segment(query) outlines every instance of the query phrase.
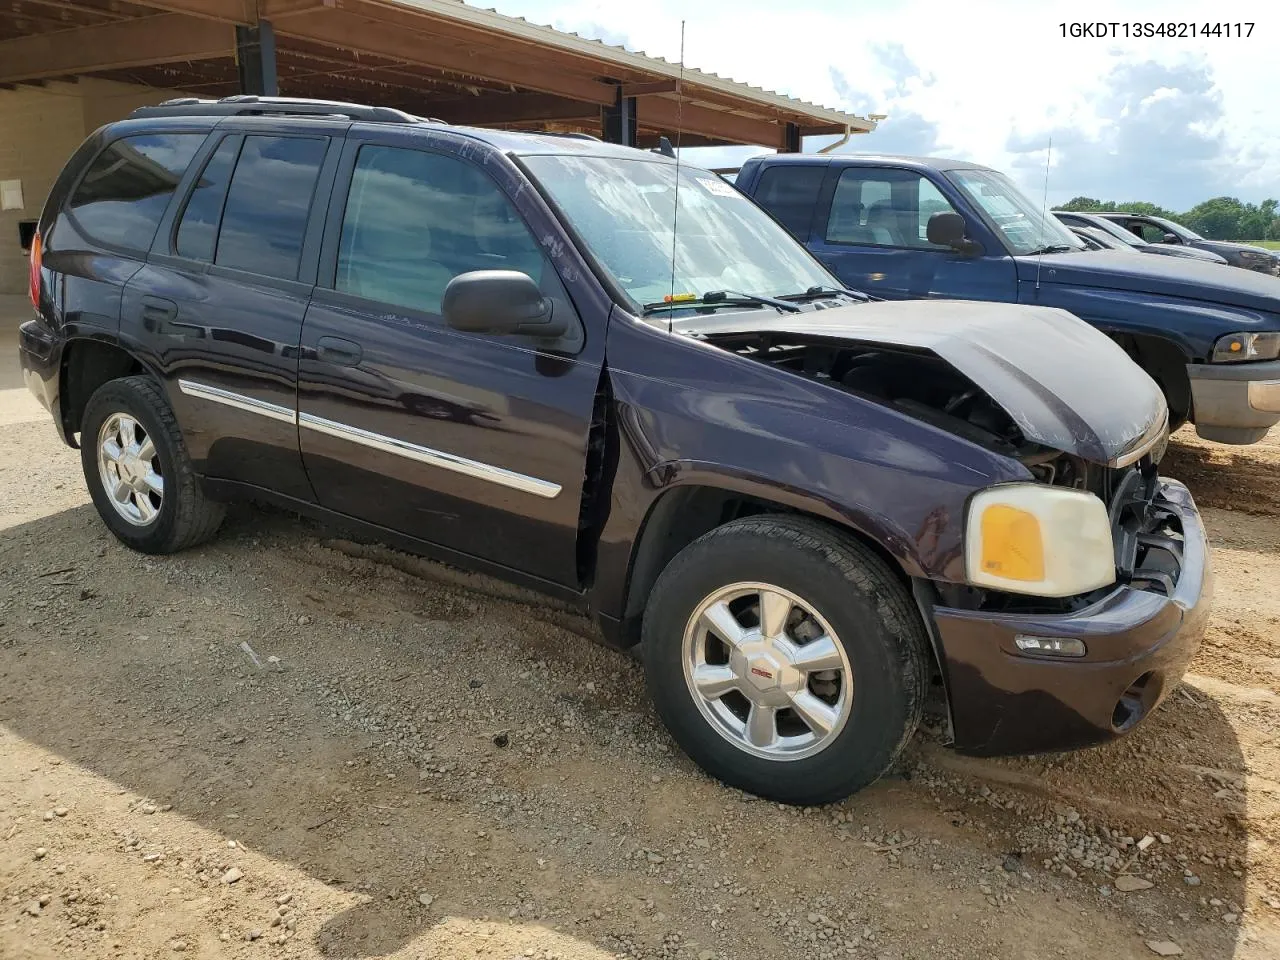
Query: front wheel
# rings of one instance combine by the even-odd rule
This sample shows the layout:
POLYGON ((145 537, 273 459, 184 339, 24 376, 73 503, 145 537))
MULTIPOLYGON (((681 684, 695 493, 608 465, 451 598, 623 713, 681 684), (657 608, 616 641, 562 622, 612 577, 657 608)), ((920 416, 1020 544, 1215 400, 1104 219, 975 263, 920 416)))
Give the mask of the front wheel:
POLYGON ((146 376, 134 376, 107 382, 91 395, 82 418, 81 441, 82 466, 92 500, 106 526, 125 544, 145 553, 173 553, 212 537, 223 519, 224 506, 207 499, 201 490, 175 418, 158 383, 146 376))
POLYGON ((728 784, 779 802, 808 805, 837 801, 873 782, 889 768, 919 724, 927 686, 926 636, 908 591, 879 558, 851 535, 806 518, 766 515, 737 521, 709 532, 680 553, 656 581, 644 618, 642 640, 648 684, 660 717, 685 752, 707 772, 728 784))

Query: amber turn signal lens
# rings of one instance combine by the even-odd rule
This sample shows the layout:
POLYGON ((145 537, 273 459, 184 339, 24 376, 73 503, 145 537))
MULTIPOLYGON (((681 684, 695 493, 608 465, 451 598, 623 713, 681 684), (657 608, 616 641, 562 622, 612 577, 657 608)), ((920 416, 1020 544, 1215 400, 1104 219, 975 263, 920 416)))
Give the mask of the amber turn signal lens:
POLYGON ((1032 513, 1004 504, 993 504, 982 513, 981 522, 982 543, 981 566, 985 572, 1007 579, 1035 582, 1045 579, 1044 549, 1039 520, 1032 513))

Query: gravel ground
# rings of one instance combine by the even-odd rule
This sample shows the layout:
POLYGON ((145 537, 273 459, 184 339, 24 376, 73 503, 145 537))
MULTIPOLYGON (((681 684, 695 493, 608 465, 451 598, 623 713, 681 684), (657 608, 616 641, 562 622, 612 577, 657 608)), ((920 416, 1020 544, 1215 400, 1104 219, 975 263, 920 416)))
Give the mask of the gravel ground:
POLYGON ((1215 543, 1219 598, 1209 637, 1186 682, 1132 738, 1106 748, 1050 758, 978 761, 949 754, 927 726, 896 773, 851 800, 829 808, 796 811, 754 799, 711 782, 678 753, 648 707, 637 662, 594 644, 586 622, 515 590, 336 534, 285 514, 238 508, 214 543, 172 558, 146 558, 124 549, 101 527, 85 494, 78 461, 22 389, 0 390, 0 429, 23 450, 0 465, 0 839, 0 957, 325 957, 753 960, 760 958, 1154 957, 1280 957, 1280 430, 1268 443, 1240 450, 1207 446, 1184 432, 1173 443, 1165 471, 1192 485, 1215 543))

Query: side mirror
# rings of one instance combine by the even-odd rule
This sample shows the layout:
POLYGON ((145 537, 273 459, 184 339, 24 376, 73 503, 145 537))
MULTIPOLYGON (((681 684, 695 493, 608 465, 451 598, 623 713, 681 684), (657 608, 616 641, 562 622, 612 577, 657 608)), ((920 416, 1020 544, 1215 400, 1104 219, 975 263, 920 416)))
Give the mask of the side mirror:
POLYGON ((526 335, 552 339, 562 336, 567 332, 566 318, 554 316, 554 303, 544 296, 534 280, 524 272, 503 270, 479 270, 458 275, 447 285, 442 300, 442 315, 449 326, 460 331, 489 334, 526 335))
POLYGON ((1180 243, 1179 237, 1172 233, 1165 233, 1162 238, 1162 243, 1167 244, 1176 244, 1180 243))
POLYGON ((983 251, 981 245, 975 241, 965 238, 966 226, 963 216, 953 212, 939 212, 933 214, 927 223, 926 236, 931 244, 950 247, 960 253, 969 256, 980 255, 983 251))

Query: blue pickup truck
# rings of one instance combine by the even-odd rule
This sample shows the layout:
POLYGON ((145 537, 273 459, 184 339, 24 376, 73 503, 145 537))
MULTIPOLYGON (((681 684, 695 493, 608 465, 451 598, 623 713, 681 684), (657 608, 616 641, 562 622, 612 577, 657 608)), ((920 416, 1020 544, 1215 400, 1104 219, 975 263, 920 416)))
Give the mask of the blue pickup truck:
POLYGON ((1169 258, 1137 257, 1121 252, 1091 250, 998 171, 963 161, 885 156, 792 154, 752 158, 741 167, 734 182, 738 189, 773 215, 847 286, 884 299, 966 299, 1063 307, 1109 334, 1161 386, 1169 406, 1171 426, 1191 421, 1202 438, 1243 445, 1259 441, 1280 418, 1280 277, 1169 258))

